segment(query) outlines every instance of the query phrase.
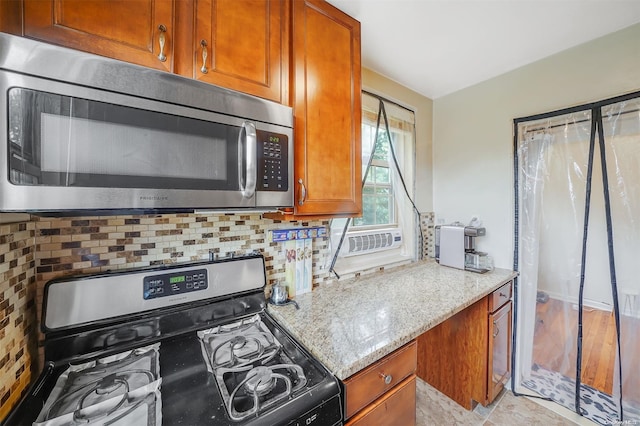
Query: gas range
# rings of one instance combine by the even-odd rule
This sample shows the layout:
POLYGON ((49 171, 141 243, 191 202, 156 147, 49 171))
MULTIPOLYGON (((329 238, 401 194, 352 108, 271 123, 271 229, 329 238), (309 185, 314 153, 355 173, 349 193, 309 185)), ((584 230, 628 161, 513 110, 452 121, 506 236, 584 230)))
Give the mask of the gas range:
POLYGON ((85 424, 108 425, 335 425, 342 424, 341 390, 338 381, 272 318, 265 309, 264 286, 266 282, 263 259, 259 254, 241 258, 153 269, 135 270, 54 280, 45 287, 43 314, 43 330, 45 334, 45 368, 14 412, 7 419, 6 425, 66 425, 85 424))

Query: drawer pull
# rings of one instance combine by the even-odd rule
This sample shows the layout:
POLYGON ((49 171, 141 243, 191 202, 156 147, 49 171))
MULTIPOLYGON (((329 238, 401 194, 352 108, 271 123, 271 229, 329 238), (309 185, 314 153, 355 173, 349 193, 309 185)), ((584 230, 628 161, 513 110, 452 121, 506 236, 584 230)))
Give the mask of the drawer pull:
POLYGON ((501 292, 499 294, 500 297, 508 298, 508 295, 501 292))
POLYGON ((392 375, 386 375, 383 373, 379 373, 379 376, 384 379, 385 384, 388 385, 392 382, 393 378, 392 379, 392 375))

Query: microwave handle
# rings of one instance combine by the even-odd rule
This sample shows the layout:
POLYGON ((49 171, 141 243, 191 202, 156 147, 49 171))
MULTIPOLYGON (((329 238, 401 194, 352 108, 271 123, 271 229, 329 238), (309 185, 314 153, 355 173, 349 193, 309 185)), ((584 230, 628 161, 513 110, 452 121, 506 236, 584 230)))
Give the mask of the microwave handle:
POLYGON ((253 197, 256 189, 257 167, 257 140, 255 124, 246 120, 242 125, 238 142, 238 169, 240 181, 240 187, 243 197, 248 199, 253 197), (243 158, 245 159, 246 169, 244 170, 246 177, 246 183, 243 177, 243 158))

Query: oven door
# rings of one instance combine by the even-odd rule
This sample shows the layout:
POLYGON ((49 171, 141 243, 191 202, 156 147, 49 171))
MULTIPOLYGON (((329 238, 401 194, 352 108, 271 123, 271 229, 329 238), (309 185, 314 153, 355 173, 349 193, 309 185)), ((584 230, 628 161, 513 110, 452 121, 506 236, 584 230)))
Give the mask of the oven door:
POLYGON ((7 72, 1 72, 0 87, 6 100, 0 104, 0 116, 7 118, 3 125, 6 144, 0 162, 8 167, 1 182, 0 210, 7 211, 124 210, 145 210, 168 209, 175 211, 188 211, 196 209, 239 209, 261 207, 284 207, 293 205, 288 163, 292 132, 290 128, 262 123, 224 114, 7 72))

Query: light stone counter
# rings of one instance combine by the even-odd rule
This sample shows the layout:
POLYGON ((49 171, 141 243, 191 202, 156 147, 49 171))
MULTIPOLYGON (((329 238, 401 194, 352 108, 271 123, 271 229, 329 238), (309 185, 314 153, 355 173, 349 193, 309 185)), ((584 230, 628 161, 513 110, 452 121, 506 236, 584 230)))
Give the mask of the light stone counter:
POLYGON ((497 268, 493 272, 482 274, 468 272, 438 265, 434 260, 427 260, 410 265, 349 280, 325 282, 311 292, 295 298, 301 309, 297 310, 293 305, 277 306, 269 305, 268 310, 286 329, 332 372, 340 379, 345 379, 479 300, 516 276, 513 271, 497 268))

